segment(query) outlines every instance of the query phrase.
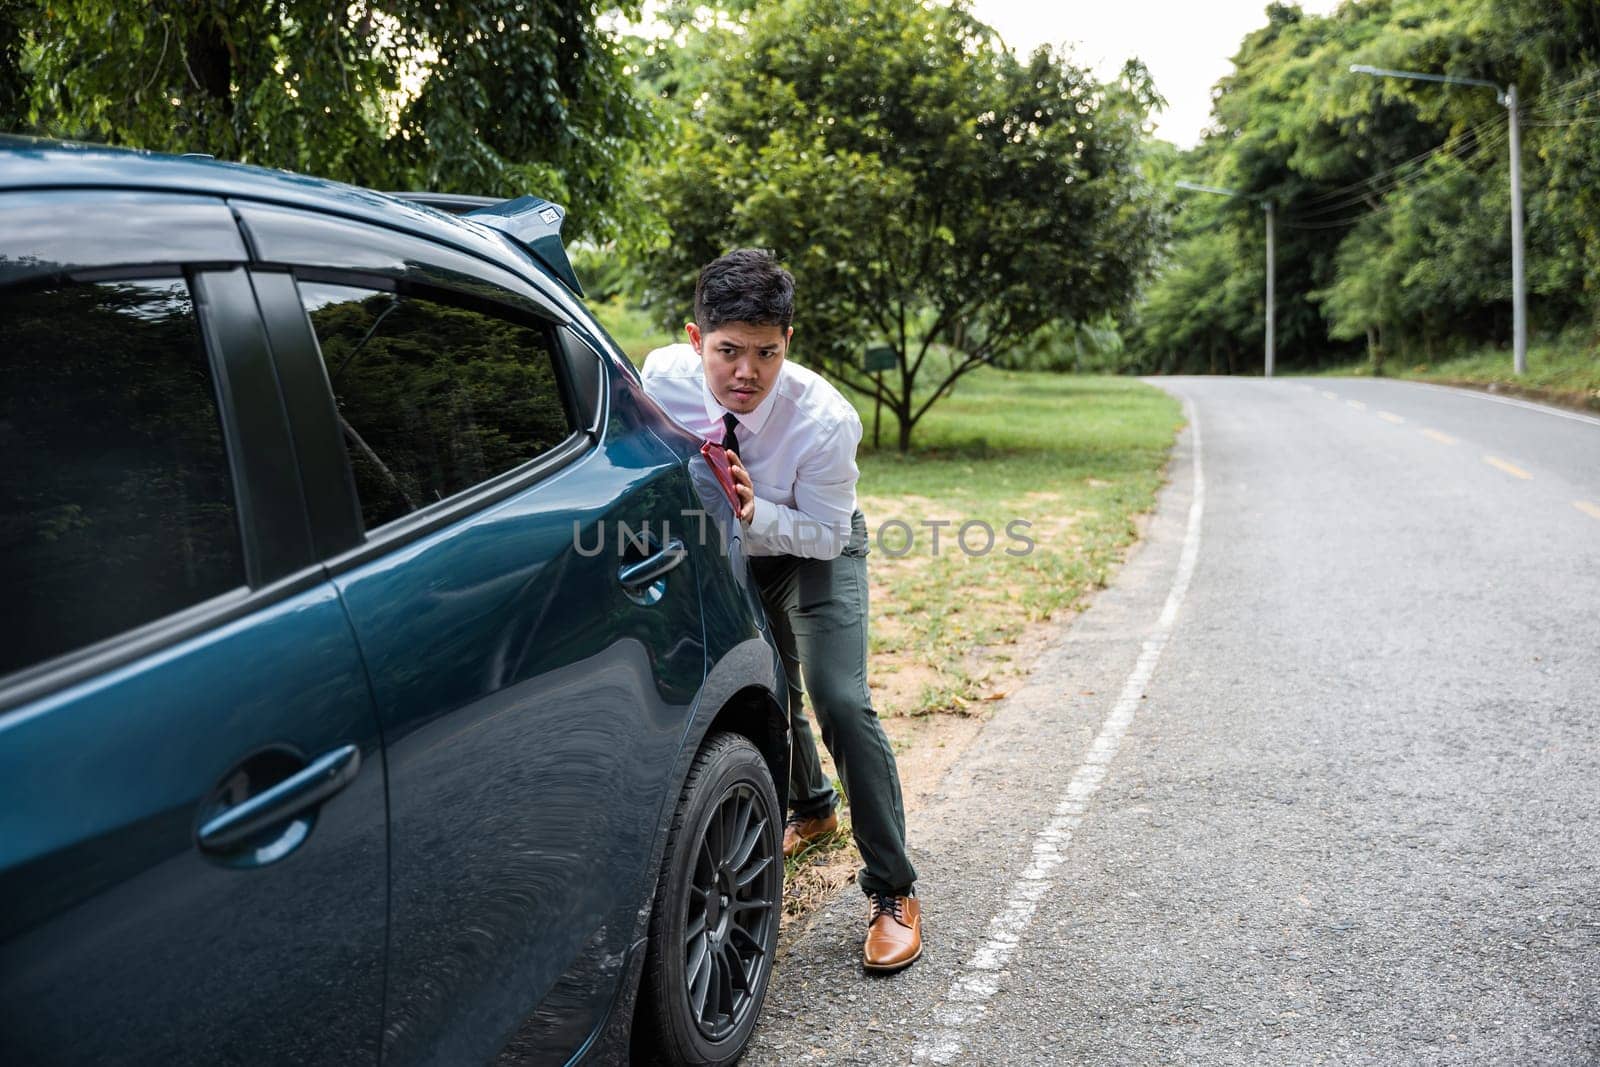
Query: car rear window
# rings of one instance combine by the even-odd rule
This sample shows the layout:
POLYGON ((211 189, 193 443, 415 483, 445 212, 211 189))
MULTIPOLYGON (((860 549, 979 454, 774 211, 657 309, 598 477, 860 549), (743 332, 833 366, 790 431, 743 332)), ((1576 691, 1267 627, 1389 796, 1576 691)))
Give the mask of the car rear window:
POLYGON ((302 280, 298 286, 316 335, 332 389, 366 527, 370 531, 530 461, 562 443, 574 431, 555 368, 555 342, 550 328, 442 300, 302 280))
POLYGON ((0 675, 7 674, 188 607, 246 583, 235 499, 213 385, 190 290, 182 279, 149 279, 0 291, 0 326, 6 382, 0 403, 0 588, 24 609, 0 614, 0 675))

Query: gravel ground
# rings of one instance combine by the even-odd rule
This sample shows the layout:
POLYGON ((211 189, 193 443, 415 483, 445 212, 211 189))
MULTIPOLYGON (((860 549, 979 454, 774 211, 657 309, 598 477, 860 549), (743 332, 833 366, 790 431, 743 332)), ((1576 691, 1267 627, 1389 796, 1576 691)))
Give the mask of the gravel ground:
POLYGON ((1206 493, 1193 581, 1122 733, 1105 727, 1173 588, 1194 493, 1194 431, 1185 432, 1149 535, 1108 590, 1055 641, 910 827, 926 918, 925 959, 898 977, 867 978, 858 963, 866 906, 848 889, 788 942, 747 1063, 1598 1063, 1600 1046, 1600 516, 1600 451, 1600 424, 1402 382, 1172 379, 1157 383, 1187 399, 1198 422, 1206 493), (1066 836, 1039 833, 1059 820, 1069 783, 1084 798, 1066 836), (1028 903, 1029 866, 1046 871, 1028 903))

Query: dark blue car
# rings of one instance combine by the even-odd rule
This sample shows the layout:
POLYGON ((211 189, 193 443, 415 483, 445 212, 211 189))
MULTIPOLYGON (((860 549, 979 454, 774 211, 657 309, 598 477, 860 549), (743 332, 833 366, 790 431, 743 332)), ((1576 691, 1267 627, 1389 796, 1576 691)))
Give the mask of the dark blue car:
POLYGON ((731 1063, 749 1039, 770 975, 781 897, 780 839, 788 752, 782 670, 746 572, 732 511, 692 440, 645 397, 636 374, 584 308, 559 238, 560 209, 530 197, 455 217, 415 202, 309 178, 202 160, 0 138, 0 588, 7 604, 0 634, 0 1064, 624 1062, 731 1063))

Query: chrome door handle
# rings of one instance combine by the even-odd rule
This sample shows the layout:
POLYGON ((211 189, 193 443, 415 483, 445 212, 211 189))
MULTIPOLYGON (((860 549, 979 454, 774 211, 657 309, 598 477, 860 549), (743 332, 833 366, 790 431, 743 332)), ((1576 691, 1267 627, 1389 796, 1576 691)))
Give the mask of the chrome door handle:
POLYGON ((663 549, 643 560, 623 566, 618 575, 620 583, 627 589, 636 590, 647 586, 679 565, 688 554, 681 539, 672 538, 663 549))
POLYGON ((284 822, 323 802, 350 784, 358 776, 361 760, 359 748, 352 743, 323 755, 292 776, 224 811, 205 822, 198 831, 198 842, 203 851, 227 852, 273 825, 284 822))

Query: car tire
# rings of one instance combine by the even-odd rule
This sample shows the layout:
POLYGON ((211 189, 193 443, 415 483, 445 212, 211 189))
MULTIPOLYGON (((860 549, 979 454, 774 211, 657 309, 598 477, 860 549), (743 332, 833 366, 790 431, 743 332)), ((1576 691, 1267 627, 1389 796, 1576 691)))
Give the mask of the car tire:
POLYGON ((673 818, 659 876, 651 922, 633 1046, 637 1059, 673 1065, 722 1065, 736 1062, 748 1043, 771 977, 782 905, 782 816, 770 772, 760 753, 748 739, 728 732, 710 735, 692 763, 673 818))

